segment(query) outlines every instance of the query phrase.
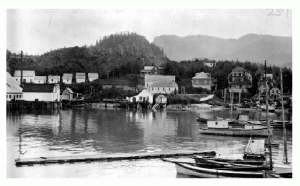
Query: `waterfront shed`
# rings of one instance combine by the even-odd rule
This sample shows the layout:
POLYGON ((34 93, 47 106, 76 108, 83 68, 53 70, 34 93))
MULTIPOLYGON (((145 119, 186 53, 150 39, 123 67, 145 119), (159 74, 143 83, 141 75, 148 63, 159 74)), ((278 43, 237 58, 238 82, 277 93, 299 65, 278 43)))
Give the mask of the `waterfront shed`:
POLYGON ((59 84, 25 84, 23 90, 23 99, 26 101, 45 101, 50 102, 59 101, 60 99, 60 89, 59 84))
POLYGON ((130 97, 129 101, 132 102, 148 102, 152 104, 153 102, 153 94, 148 91, 145 89, 137 95, 132 97, 130 97))
POLYGON ((166 104, 167 102, 167 97, 163 95, 160 95, 156 97, 155 102, 157 103, 166 104))

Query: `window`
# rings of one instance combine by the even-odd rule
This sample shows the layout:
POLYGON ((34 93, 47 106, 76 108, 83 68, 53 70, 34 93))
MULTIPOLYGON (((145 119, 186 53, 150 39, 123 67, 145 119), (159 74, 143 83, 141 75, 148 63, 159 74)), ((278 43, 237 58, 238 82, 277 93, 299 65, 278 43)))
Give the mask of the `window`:
POLYGON ((170 88, 169 86, 169 90, 170 92, 170 88))
POLYGON ((8 95, 6 95, 6 98, 8 98, 8 95))
POLYGON ((11 98, 11 95, 9 95, 9 98, 11 98))
POLYGON ((207 80, 204 80, 204 84, 207 84, 207 80))
POLYGON ((140 95, 139 100, 142 100, 142 96, 141 97, 140 95))
POLYGON ((218 125, 218 122, 215 122, 215 125, 218 125))
POLYGON ((159 91, 159 86, 158 89, 159 91))
POLYGON ((154 87, 152 87, 152 92, 154 89, 154 87))

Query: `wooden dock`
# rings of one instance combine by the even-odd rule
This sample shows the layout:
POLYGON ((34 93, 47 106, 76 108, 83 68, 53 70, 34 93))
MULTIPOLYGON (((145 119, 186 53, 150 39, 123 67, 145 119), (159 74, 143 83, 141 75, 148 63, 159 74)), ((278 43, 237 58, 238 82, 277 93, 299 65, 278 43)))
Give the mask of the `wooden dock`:
POLYGON ((189 152, 167 153, 154 153, 148 154, 150 153, 128 154, 119 154, 101 155, 79 156, 70 156, 50 157, 28 158, 21 159, 17 159, 15 160, 16 164, 16 166, 28 165, 41 164, 52 164, 56 163, 60 164, 65 163, 86 162, 103 161, 111 161, 130 160, 147 159, 164 158, 177 157, 182 156, 203 155, 212 155, 212 156, 216 155, 216 151, 212 151, 198 152, 193 151, 189 152))

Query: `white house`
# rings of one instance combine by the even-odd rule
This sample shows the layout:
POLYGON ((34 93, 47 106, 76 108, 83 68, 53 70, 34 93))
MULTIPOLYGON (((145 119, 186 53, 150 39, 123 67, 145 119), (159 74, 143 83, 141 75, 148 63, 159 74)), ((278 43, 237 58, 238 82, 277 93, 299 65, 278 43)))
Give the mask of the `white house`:
POLYGON ((201 72, 200 73, 196 73, 196 74, 192 79, 192 86, 195 88, 201 88, 199 87, 204 88, 210 90, 213 85, 213 79, 212 79, 210 74, 209 73, 201 72))
POLYGON ((153 94, 148 91, 145 89, 137 95, 129 98, 129 101, 132 102, 148 102, 152 104, 153 102, 153 94))
MULTIPOLYGON (((24 84, 25 83, 33 83, 35 75, 35 71, 27 70, 23 70, 23 76, 22 76, 24 84)), ((15 70, 14 74, 14 78, 19 82, 21 82, 21 70, 15 70)))
POLYGON ((62 92, 61 99, 62 100, 73 100, 74 96, 74 92, 69 88, 67 88, 62 92))
POLYGON ((68 73, 64 73, 62 77, 62 82, 65 84, 71 84, 72 82, 72 80, 73 74, 68 73))
POLYGON ((82 83, 86 82, 86 74, 84 73, 76 73, 76 83, 82 83))
POLYGON ((178 93, 178 87, 177 83, 176 83, 173 81, 169 82, 171 81, 164 81, 160 82, 156 81, 158 82, 154 82, 150 84, 147 88, 148 91, 153 94, 161 93, 164 94, 168 94, 173 93, 177 91, 178 93))
POLYGON ((22 100, 23 98, 22 88, 20 86, 20 82, 19 82, 13 78, 7 71, 6 74, 6 101, 17 100, 22 100))
POLYGON ((97 79, 98 79, 98 73, 88 73, 88 78, 90 83, 91 82, 97 79))
POLYGON ((23 99, 26 101, 36 101, 34 100, 43 101, 52 102, 61 100, 60 99, 60 89, 59 84, 25 84, 23 90, 23 99))
POLYGON ((271 99, 276 100, 280 98, 281 98, 281 90, 278 88, 277 87, 273 87, 270 91, 270 95, 271 99))
POLYGON ((48 83, 51 84, 55 84, 60 83, 60 76, 56 75, 49 75, 48 78, 48 83))
POLYGON ((39 84, 45 84, 47 79, 47 77, 45 76, 35 76, 34 79, 34 83, 39 84))

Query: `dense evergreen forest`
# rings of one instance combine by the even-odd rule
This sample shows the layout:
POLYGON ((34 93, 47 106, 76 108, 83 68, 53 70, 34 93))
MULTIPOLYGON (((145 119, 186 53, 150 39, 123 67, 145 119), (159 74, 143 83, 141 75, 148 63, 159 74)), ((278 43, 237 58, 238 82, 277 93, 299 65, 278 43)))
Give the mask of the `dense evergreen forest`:
MULTIPOLYGON (((249 91, 252 96, 257 92, 258 81, 264 72, 264 65, 256 63, 236 61, 217 61, 206 59, 197 59, 189 61, 183 61, 179 62, 171 61, 165 56, 163 50, 147 40, 146 38, 135 33, 121 33, 103 37, 96 41, 95 45, 79 47, 63 48, 51 51, 38 56, 27 57, 23 59, 23 69, 35 70, 37 75, 63 75, 63 73, 90 72, 95 72, 99 74, 99 78, 105 79, 131 77, 132 81, 136 81, 134 77, 138 75, 145 65, 155 65, 164 67, 163 74, 176 76, 176 81, 180 87, 185 86, 185 93, 198 93, 209 92, 205 90, 192 88, 191 79, 198 72, 206 72, 211 74, 212 78, 217 79, 217 90, 222 90, 228 87, 228 74, 237 66, 250 70, 253 80, 252 87, 249 91), (204 62, 216 62, 216 67, 207 67, 204 62)), ((19 58, 7 50, 7 71, 12 74, 16 69, 20 69, 21 64, 19 58)), ((288 68, 283 68, 283 75, 284 93, 292 93, 292 70, 288 68)), ((273 73, 274 77, 274 86, 280 87, 280 80, 279 67, 267 65, 267 73, 273 73)))

